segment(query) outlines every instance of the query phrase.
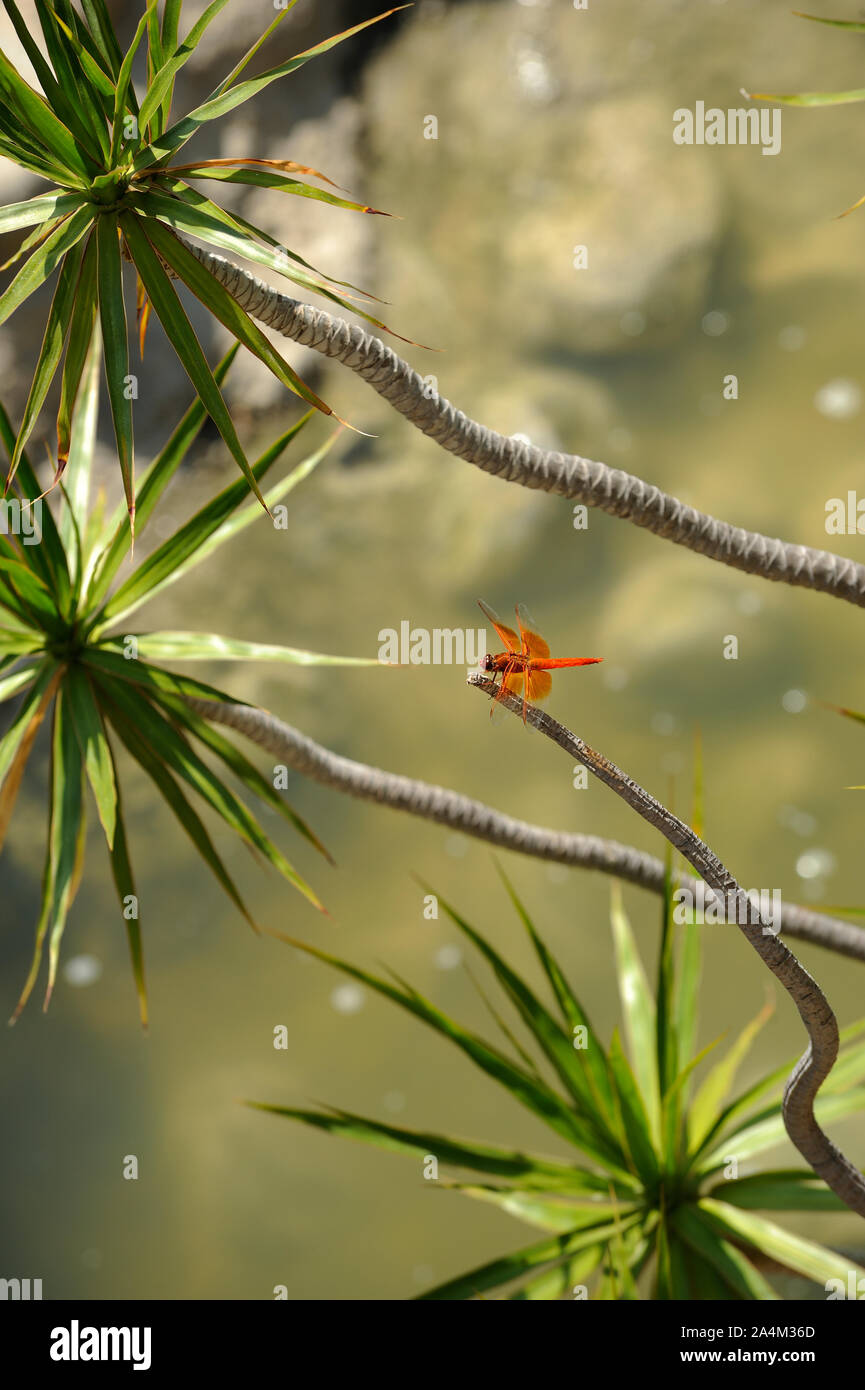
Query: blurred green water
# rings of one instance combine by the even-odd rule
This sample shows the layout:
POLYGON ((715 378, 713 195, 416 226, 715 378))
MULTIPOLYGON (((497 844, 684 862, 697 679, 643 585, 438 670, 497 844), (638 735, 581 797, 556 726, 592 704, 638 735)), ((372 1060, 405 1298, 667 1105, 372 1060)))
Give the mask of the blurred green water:
MULTIPOLYGON (((153 1012, 150 1037, 139 1035, 125 946, 95 831, 88 873, 68 929, 66 955, 94 954, 103 973, 87 990, 61 983, 46 1019, 33 1006, 4 1041, 4 1273, 43 1278, 47 1298, 268 1298, 283 1283, 292 1298, 399 1298, 532 1238, 511 1218, 428 1188, 414 1162, 309 1134, 237 1104, 244 1097, 294 1104, 320 1099, 401 1123, 555 1153, 558 1142, 419 1026, 371 997, 349 1014, 333 1005, 340 978, 270 939, 256 939, 210 883, 143 782, 131 779, 129 800, 153 1012), (139 1181, 123 1181, 124 1155, 138 1155, 139 1181), (288 1027, 289 1051, 273 1050, 273 1028, 288 1027)), ((261 525, 142 615, 151 627, 193 627, 354 655, 374 654, 380 628, 478 626, 477 596, 503 610, 527 600, 556 653, 604 655, 605 666, 557 675, 549 710, 686 814, 694 728, 701 729, 706 763, 706 838, 748 887, 779 887, 789 899, 861 903, 860 843, 865 806, 847 784, 865 780, 865 733, 819 707, 820 698, 863 706, 859 612, 831 599, 744 577, 595 512, 585 532, 573 530, 570 504, 487 480, 419 438, 359 382, 329 372, 327 398, 378 441, 344 445, 293 498, 288 532, 261 525), (798 874, 816 849, 831 854, 830 872, 815 880, 798 874), (801 713, 787 713, 781 699, 793 689, 810 697, 801 713), (722 659, 726 636, 739 637, 739 660, 722 659)), ((860 538, 825 536, 824 502, 861 485, 861 413, 831 419, 814 407, 815 394, 833 380, 862 384, 862 219, 830 220, 854 196, 845 142, 865 121, 858 109, 786 117, 784 154, 773 162, 753 150, 722 150, 727 231, 704 302, 672 344, 611 361, 574 359, 567 338, 551 343, 546 359, 522 343, 516 306, 533 296, 530 268, 467 323, 458 308, 475 272, 452 243, 432 237, 384 168, 370 170, 370 190, 405 217, 381 232, 400 297, 388 317, 417 338, 447 347, 435 364, 414 349, 410 357, 470 414, 632 470, 706 510, 749 527, 861 558, 860 538), (433 276, 404 275, 420 234, 433 276), (719 385, 727 372, 739 376, 740 399, 723 403, 719 385), (709 311, 726 315, 726 331, 713 337, 700 324, 709 311), (780 200, 796 185, 795 205, 785 218, 780 200), (435 290, 447 277, 448 313, 435 290)), ((369 966, 382 959, 448 1011, 486 1031, 487 1019, 462 968, 443 968, 454 931, 424 918, 417 871, 528 970, 534 968, 485 846, 295 780, 290 794, 336 855, 336 872, 271 826, 333 913, 325 922, 228 844, 227 853, 257 918, 369 966)), ((293 672, 215 667, 201 674, 267 706, 339 752, 456 788, 533 822, 601 833, 660 853, 658 841, 600 786, 575 791, 566 759, 511 721, 495 731, 459 668, 293 672)), ((604 880, 508 856, 505 867, 607 1034, 617 1018, 604 880)), ((4 1005, 9 1013, 26 967, 37 898, 42 791, 35 768, 4 863, 4 1005)), ((765 972, 734 932, 707 932, 700 1045, 751 1018, 764 999, 765 972)), ((802 949, 843 1024, 864 1013, 863 978, 851 962, 802 949)), ((777 1006, 743 1081, 793 1055, 803 1042, 795 1010, 777 990, 777 1006)), ((210 451, 211 469, 183 479, 165 508, 179 519, 233 471, 210 451)), ((628 888, 625 900, 651 963, 659 913, 654 900, 628 888)), ((858 1238, 856 1220, 813 1216, 790 1223, 807 1235, 844 1244, 858 1238)), ((717 22, 708 5, 687 12, 694 62, 707 61, 717 22)), ((731 93, 755 74, 734 52, 719 67, 731 93)), ((863 1124, 852 1120, 832 1133, 861 1163, 863 1124)), ((761 6, 760 26, 784 34, 786 7, 761 6)), ((821 83, 833 86, 836 70, 821 46, 821 83)))

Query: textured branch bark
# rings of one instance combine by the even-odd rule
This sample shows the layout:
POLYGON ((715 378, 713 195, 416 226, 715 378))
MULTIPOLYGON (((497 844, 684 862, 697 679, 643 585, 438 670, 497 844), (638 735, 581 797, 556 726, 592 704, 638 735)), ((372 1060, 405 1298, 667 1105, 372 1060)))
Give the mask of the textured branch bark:
POLYGON ((865 1177, 824 1134, 814 1115, 814 1101, 819 1088, 832 1070, 839 1048, 838 1023, 821 989, 785 944, 763 926, 733 875, 697 835, 629 776, 560 723, 536 707, 530 706, 478 673, 468 678, 468 683, 490 695, 498 694, 501 701, 514 715, 525 715, 528 722, 615 792, 650 825, 659 830, 708 885, 728 901, 743 901, 747 921, 735 923, 759 956, 784 987, 795 1004, 809 1036, 809 1046, 793 1070, 785 1090, 782 1110, 789 1138, 814 1171, 849 1208, 865 1217, 865 1177))
MULTIPOLYGON (((596 870, 660 895, 664 892, 665 866, 660 859, 633 847, 592 835, 546 829, 518 820, 452 790, 379 769, 333 753, 266 711, 249 706, 190 698, 187 703, 204 717, 238 731, 301 774, 344 793, 422 818, 503 848, 551 862, 596 870)), ((781 933, 865 961, 865 930, 798 905, 784 902, 781 908, 781 933)), ((676 882, 695 895, 698 881, 682 873, 676 882)))
POLYGON ((679 545, 744 572, 839 597, 858 606, 865 606, 865 566, 844 557, 751 532, 700 512, 641 479, 597 461, 543 449, 489 430, 459 411, 382 341, 359 327, 289 297, 233 263, 181 238, 187 247, 250 315, 287 337, 349 367, 422 432, 452 454, 503 480, 571 499, 629 521, 679 545))

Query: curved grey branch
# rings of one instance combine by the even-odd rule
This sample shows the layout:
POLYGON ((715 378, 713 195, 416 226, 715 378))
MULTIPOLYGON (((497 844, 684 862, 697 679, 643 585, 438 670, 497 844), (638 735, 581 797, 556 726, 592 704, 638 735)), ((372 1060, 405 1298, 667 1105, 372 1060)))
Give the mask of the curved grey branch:
POLYGON ((569 498, 629 521, 665 539, 744 572, 833 595, 859 606, 865 606, 865 566, 842 556, 751 532, 700 512, 637 477, 583 457, 546 450, 487 429, 460 412, 380 339, 322 310, 294 300, 233 263, 181 238, 186 246, 250 315, 287 337, 349 367, 422 432, 452 454, 503 480, 569 498))
POLYGON ((746 921, 736 920, 740 931, 793 999, 809 1037, 809 1046, 794 1069, 785 1089, 783 1108, 785 1126, 790 1139, 815 1172, 845 1204, 859 1215, 865 1216, 865 1177, 824 1134, 814 1115, 814 1103, 818 1090, 831 1071, 839 1049, 838 1023, 820 987, 784 943, 760 922, 759 914, 728 869, 693 831, 618 767, 540 709, 524 703, 480 674, 470 676, 467 683, 498 699, 513 713, 522 717, 615 792, 650 825, 659 830, 674 848, 694 867, 702 879, 727 902, 741 903, 746 921))
MULTIPOLYGON (((501 813, 487 805, 452 790, 382 770, 335 754, 268 712, 251 706, 189 698, 186 702, 202 716, 240 732, 299 773, 339 791, 429 820, 496 846, 555 863, 595 870, 658 894, 665 892, 665 866, 661 859, 630 846, 597 836, 542 828, 501 813)), ((781 933, 859 960, 865 960, 865 931, 849 923, 818 913, 801 905, 784 902, 781 908, 781 933)), ((697 880, 681 873, 676 882, 693 895, 697 891, 697 880)))
MULTIPOLYGON (((663 891, 664 867, 660 860, 629 847, 596 837, 545 830, 511 818, 453 791, 382 771, 332 753, 267 712, 254 707, 187 697, 187 703, 202 716, 240 732, 302 774, 359 798, 400 809, 507 848, 557 862, 595 868, 657 892, 663 891)), ((814 1170, 849 1207, 865 1216, 865 1180, 821 1130, 812 1111, 816 1093, 832 1068, 838 1051, 838 1025, 821 989, 784 944, 749 920, 740 929, 793 998, 810 1038, 809 1047, 791 1076, 784 1097, 784 1118, 790 1138, 814 1170)), ((527 719, 625 799, 648 823, 659 829, 695 868, 705 883, 727 900, 727 894, 743 894, 735 880, 708 847, 689 828, 616 767, 543 712, 528 705, 527 719)), ((865 934, 854 927, 792 905, 782 907, 782 931, 863 959, 865 934)), ((469 681, 490 694, 496 688, 479 674, 469 681)), ((504 702, 516 713, 522 712, 522 702, 508 695, 504 702)))

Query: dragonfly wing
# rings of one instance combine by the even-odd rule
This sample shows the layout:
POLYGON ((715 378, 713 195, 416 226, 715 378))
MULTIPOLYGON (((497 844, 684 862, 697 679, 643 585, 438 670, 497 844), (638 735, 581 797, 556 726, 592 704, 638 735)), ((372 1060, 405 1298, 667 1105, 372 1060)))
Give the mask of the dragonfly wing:
POLYGON ((550 654, 550 648, 546 642, 535 630, 535 624, 528 610, 524 604, 519 604, 516 609, 521 641, 521 649, 525 654, 538 658, 548 658, 550 654))
POLYGON ((508 716, 509 712, 497 697, 496 698, 491 701, 490 718, 491 722, 494 726, 498 726, 502 724, 508 716))
POLYGON ((518 697, 522 696, 524 680, 522 671, 512 671, 506 673, 501 682, 499 693, 492 702, 491 717, 494 724, 498 724, 504 721, 509 712, 507 708, 501 701, 501 692, 507 692, 518 697))
POLYGON ((531 703, 545 699, 550 693, 552 686, 552 677, 548 670, 531 670, 527 676, 526 687, 526 698, 531 703))
POLYGON ((521 644, 516 632, 502 623, 497 614, 484 601, 478 600, 479 606, 493 627, 504 644, 507 650, 517 652, 521 651, 521 644))

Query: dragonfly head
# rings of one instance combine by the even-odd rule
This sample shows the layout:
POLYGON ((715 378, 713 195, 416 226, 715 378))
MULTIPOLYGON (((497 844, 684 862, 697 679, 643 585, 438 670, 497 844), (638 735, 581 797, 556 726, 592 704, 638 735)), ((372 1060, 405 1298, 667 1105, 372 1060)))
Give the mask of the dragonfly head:
POLYGON ((494 658, 491 653, 486 653, 481 660, 479 664, 481 670, 489 673, 495 671, 495 663, 494 658))

